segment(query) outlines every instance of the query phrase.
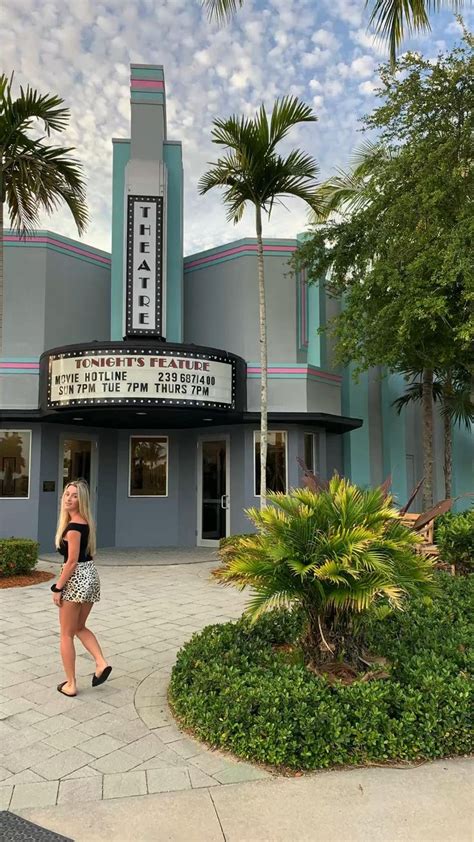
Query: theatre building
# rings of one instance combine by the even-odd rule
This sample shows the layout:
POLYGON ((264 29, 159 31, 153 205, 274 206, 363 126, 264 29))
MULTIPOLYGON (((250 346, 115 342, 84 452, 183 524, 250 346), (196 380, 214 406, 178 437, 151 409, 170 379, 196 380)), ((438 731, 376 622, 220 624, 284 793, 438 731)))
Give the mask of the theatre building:
MULTIPOLYGON (((3 345, 0 366, 0 536, 37 537, 43 551, 51 551, 60 497, 65 483, 80 476, 89 480, 101 547, 215 546, 221 536, 249 530, 244 508, 259 504, 259 414, 260 392, 258 295, 256 241, 245 238, 183 258, 183 186, 181 142, 167 138, 164 71, 158 66, 131 65, 131 138, 113 140, 112 254, 44 230, 24 240, 6 231, 3 345)), ((391 473, 395 493, 403 503, 421 473, 421 429, 414 409, 398 417, 391 403, 404 389, 403 379, 373 371, 354 383, 350 371, 335 368, 327 339, 317 331, 335 311, 336 303, 327 297, 323 286, 308 286, 304 275, 292 276, 287 262, 298 244, 296 238, 265 241, 269 374, 269 415, 268 488, 283 491, 301 483, 299 459, 326 478, 337 470, 364 486, 380 482, 391 473)), ((469 490, 469 434, 456 429, 454 444, 454 494, 469 490)), ((442 497, 442 437, 436 428, 436 478, 438 497, 442 497)))

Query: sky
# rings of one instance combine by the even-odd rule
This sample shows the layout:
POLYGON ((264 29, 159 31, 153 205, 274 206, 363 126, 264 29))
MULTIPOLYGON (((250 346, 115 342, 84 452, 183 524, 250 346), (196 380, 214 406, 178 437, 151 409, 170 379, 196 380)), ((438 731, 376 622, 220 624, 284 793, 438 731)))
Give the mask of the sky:
MULTIPOLYGON (((255 236, 254 217, 249 210, 237 226, 227 222, 219 190, 200 197, 196 188, 200 177, 220 151, 211 142, 212 119, 245 113, 251 116, 263 101, 270 110, 275 98, 293 93, 313 106, 318 122, 294 129, 283 152, 296 145, 314 156, 319 165, 321 180, 330 176, 337 167, 345 167, 353 150, 361 143, 360 118, 374 108, 378 66, 386 57, 386 47, 377 43, 367 29, 368 15, 361 0, 250 0, 228 26, 208 22, 199 0, 115 0, 109 3, 92 0, 4 0, 0 5, 0 29, 2 36, 0 71, 15 75, 15 83, 60 95, 71 110, 70 127, 54 142, 74 146, 85 170, 90 220, 83 242, 109 251, 111 235, 112 137, 129 137, 129 63, 163 64, 167 96, 168 138, 183 142, 185 185, 185 255, 244 237, 255 236)), ((459 38, 458 26, 450 10, 432 16, 432 31, 403 45, 433 58, 459 38)), ((264 237, 293 238, 307 226, 307 211, 299 200, 290 200, 273 211, 271 219, 264 221, 264 237)), ((76 239, 78 233, 66 209, 42 219, 41 226, 76 239)), ((472 24, 472 11, 464 16, 472 24)))

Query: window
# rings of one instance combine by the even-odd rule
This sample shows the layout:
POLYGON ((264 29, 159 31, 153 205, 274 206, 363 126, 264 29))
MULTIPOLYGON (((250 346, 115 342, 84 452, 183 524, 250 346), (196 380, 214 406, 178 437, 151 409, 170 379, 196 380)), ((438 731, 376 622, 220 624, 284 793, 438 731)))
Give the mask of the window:
POLYGON ((318 474, 320 471, 319 444, 319 435, 314 433, 304 433, 304 461, 305 467, 312 471, 313 473, 318 474))
POLYGON ((167 496, 168 462, 168 438, 155 436, 144 437, 140 436, 130 436, 130 472, 129 495, 133 497, 138 496, 146 497, 159 496, 167 496))
MULTIPOLYGON (((267 484, 267 491, 280 492, 286 493, 287 487, 287 436, 286 432, 278 432, 268 431, 268 438, 266 475, 267 484)), ((255 468, 254 472, 255 480, 255 496, 260 496, 260 432, 254 432, 254 458, 255 468)))
POLYGON ((0 430, 0 498, 29 498, 30 463, 31 451, 31 431, 21 430, 0 430))

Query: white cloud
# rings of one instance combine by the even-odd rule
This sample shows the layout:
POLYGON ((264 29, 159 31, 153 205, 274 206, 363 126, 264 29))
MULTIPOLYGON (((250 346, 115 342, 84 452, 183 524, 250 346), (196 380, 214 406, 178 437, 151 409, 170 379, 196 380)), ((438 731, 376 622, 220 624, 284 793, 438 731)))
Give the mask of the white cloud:
MULTIPOLYGON (((218 192, 199 197, 196 186, 209 161, 215 160, 221 150, 211 143, 210 132, 213 118, 233 114, 253 114, 263 100, 270 109, 275 98, 293 92, 314 107, 319 122, 298 128, 283 146, 284 152, 297 145, 317 157, 323 179, 337 166, 346 166, 351 152, 359 142, 358 119, 367 108, 367 98, 373 90, 376 64, 386 48, 377 48, 365 29, 368 19, 362 0, 261 0, 248 0, 229 26, 219 27, 208 22, 198 0, 106 0, 4 0, 0 4, 2 22, 2 67, 8 74, 14 68, 17 85, 30 83, 42 92, 58 93, 71 109, 71 124, 66 134, 54 141, 74 146, 86 169, 91 223, 84 240, 100 248, 110 249, 112 174, 112 137, 130 136, 129 62, 164 64, 167 94, 168 137, 183 141, 185 189, 185 248, 187 253, 239 237, 254 235, 253 213, 249 212, 238 226, 228 225, 218 192)), ((291 236, 306 226, 306 212, 301 202, 289 202, 291 213, 276 207, 270 221, 265 221, 265 236, 291 236)), ((441 38, 449 45, 459 32, 450 14, 432 16, 433 32, 422 47, 429 56, 434 54, 441 38)), ((78 237, 75 227, 66 209, 42 219, 40 224, 67 236, 78 237)))
POLYGON ((363 16, 363 3, 352 0, 324 0, 329 13, 334 17, 352 26, 360 26, 363 16))
POLYGON ((367 54, 357 58, 352 61, 351 66, 351 70, 354 75, 361 78, 367 77, 372 75, 374 71, 375 67, 375 62, 373 57, 367 54))
POLYGON ((318 29, 312 36, 311 40, 316 44, 320 46, 334 50, 338 48, 340 43, 331 31, 324 29, 318 29))
POLYGON ((358 89, 362 95, 372 95, 379 85, 377 81, 368 80, 358 85, 358 89))
POLYGON ((350 39, 356 44, 366 50, 370 50, 382 60, 386 60, 387 56, 387 49, 385 44, 371 32, 368 32, 366 28, 363 27, 356 30, 350 30, 349 35, 350 39))
POLYGON ((331 97, 335 97, 340 95, 344 89, 343 85, 339 80, 335 79, 336 80, 328 80, 325 82, 324 89, 325 94, 331 97))
POLYGON ((313 68, 322 66, 332 60, 332 50, 316 48, 311 52, 304 53, 301 57, 301 63, 304 68, 313 68))

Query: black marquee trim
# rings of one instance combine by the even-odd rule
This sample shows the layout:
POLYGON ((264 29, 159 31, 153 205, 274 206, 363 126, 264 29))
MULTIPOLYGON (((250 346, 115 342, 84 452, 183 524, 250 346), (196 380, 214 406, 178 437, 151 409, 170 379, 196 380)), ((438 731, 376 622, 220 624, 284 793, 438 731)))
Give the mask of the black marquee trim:
POLYGON ((68 346, 52 349, 41 356, 40 360, 43 383, 42 393, 45 397, 44 405, 48 409, 61 410, 73 407, 106 407, 117 408, 130 406, 159 407, 205 408, 232 411, 243 407, 245 396, 246 365, 244 360, 238 356, 210 348, 205 348, 201 346, 165 345, 161 347, 142 347, 134 341, 125 341, 121 343, 97 343, 97 346, 68 346), (231 366, 231 403, 221 403, 213 401, 168 399, 124 398, 73 399, 66 402, 51 401, 50 374, 52 360, 101 355, 168 356, 175 358, 192 358, 220 362, 231 366))
POLYGON ((163 281, 163 223, 164 205, 162 196, 129 195, 127 203, 127 239, 126 262, 126 334, 130 337, 140 336, 151 337, 155 336, 161 338, 162 330, 162 303, 163 281), (154 282, 155 286, 155 327, 141 330, 133 327, 133 258, 134 236, 134 223, 133 210, 134 202, 156 203, 156 248, 155 265, 156 269, 154 282))

